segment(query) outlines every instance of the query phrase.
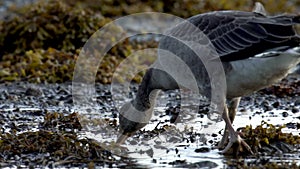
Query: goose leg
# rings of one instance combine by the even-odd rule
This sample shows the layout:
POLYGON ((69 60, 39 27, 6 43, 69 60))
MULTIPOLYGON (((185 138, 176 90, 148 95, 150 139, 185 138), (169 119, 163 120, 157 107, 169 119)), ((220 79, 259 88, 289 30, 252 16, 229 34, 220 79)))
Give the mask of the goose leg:
MULTIPOLYGON (((239 97, 237 98, 236 98, 229 100, 228 104, 229 118, 231 122, 232 124, 233 122, 233 121, 237 112, 237 109, 239 105, 240 101, 241 98, 239 97)), ((228 142, 229 133, 227 128, 228 128, 227 124, 226 123, 224 131, 223 136, 217 147, 218 148, 224 148, 225 146, 228 142)))
POLYGON ((234 129, 230 120, 228 112, 228 109, 225 105, 225 109, 223 113, 223 118, 226 124, 227 129, 229 133, 229 142, 225 148, 222 152, 222 153, 226 153, 233 145, 233 144, 238 143, 238 146, 236 154, 237 155, 239 151, 242 147, 244 148, 252 154, 254 154, 253 153, 250 147, 239 135, 234 129))

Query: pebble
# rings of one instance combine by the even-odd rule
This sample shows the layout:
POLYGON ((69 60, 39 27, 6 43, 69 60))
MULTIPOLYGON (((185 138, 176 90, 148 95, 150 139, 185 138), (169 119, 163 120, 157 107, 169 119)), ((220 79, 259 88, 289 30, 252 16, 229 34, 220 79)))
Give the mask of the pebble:
POLYGON ((273 109, 273 107, 268 105, 267 106, 263 106, 265 107, 263 108, 265 112, 268 111, 274 110, 273 109))
POLYGON ((280 106, 280 102, 277 101, 272 104, 272 105, 274 108, 278 108, 280 106))
POLYGON ((293 107, 291 111, 293 112, 291 113, 298 113, 299 111, 299 109, 295 107, 294 108, 293 107))
POLYGON ((5 90, 6 91, 2 91, 0 95, 0 100, 4 100, 7 99, 8 94, 9 95, 7 91, 5 90))
POLYGON ((199 153, 205 153, 210 151, 211 150, 207 147, 202 147, 194 150, 196 151, 194 152, 199 153))
POLYGON ((282 111, 282 116, 284 117, 288 117, 289 113, 288 115, 288 112, 284 111, 283 113, 282 111))
POLYGON ((296 106, 300 105, 300 96, 298 96, 295 100, 294 105, 296 106))
POLYGON ((40 89, 36 87, 32 87, 28 88, 25 92, 25 95, 29 96, 33 96, 38 97, 43 95, 43 91, 40 89))
POLYGON ((215 137, 219 136, 215 133, 214 133, 210 136, 215 137))

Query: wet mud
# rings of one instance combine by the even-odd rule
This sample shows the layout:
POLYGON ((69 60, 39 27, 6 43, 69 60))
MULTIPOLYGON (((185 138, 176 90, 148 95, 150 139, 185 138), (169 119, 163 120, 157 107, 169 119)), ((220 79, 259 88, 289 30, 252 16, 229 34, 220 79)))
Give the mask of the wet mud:
POLYGON ((192 92, 175 90, 160 93, 153 117, 148 126, 139 131, 122 146, 115 145, 114 140, 118 133, 118 109, 124 102, 133 98, 137 89, 137 84, 132 85, 130 94, 125 92, 121 84, 112 91, 109 85, 96 84, 96 92, 94 96, 95 106, 83 110, 78 107, 74 106, 72 95, 72 83, 56 84, 34 84, 22 82, 8 83, 1 84, 0 91, 0 118, 1 123, 0 152, 0 165, 8 167, 19 166, 17 167, 40 166, 57 167, 61 166, 74 167, 89 167, 93 166, 112 167, 120 167, 126 165, 145 167, 198 167, 219 168, 225 166, 231 168, 254 168, 258 166, 265 167, 279 167, 287 166, 294 167, 298 166, 300 137, 299 139, 300 117, 299 110, 300 104, 298 75, 293 75, 282 82, 243 98, 234 125, 244 139, 255 151, 254 156, 243 152, 238 158, 231 154, 221 155, 217 149, 213 149, 223 134, 224 122, 207 121, 208 101, 204 98, 195 97, 192 92), (97 134, 101 133, 102 137, 94 137, 85 133, 97 130, 97 134), (82 120, 88 114, 94 121, 82 120), (86 126, 90 127, 88 132, 86 126), (114 131, 110 132, 108 128, 114 131))

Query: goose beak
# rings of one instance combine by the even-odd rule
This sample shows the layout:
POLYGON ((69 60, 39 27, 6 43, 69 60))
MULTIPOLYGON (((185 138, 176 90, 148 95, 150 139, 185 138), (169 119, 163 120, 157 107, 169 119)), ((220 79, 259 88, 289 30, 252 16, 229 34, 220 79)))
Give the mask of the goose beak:
POLYGON ((128 135, 120 134, 118 137, 117 141, 115 142, 120 145, 124 143, 129 136, 128 135))

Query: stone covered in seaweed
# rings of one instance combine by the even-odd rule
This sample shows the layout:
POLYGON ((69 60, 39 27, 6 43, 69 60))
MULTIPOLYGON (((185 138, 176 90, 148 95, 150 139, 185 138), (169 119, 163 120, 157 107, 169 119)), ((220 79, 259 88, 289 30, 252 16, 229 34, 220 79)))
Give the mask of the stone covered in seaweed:
POLYGON ((245 141, 251 146, 254 151, 259 152, 269 151, 269 150, 266 149, 269 147, 272 149, 270 151, 281 151, 285 152, 286 151, 293 151, 293 146, 299 146, 300 144, 300 137, 291 133, 286 133, 282 132, 282 129, 286 127, 285 125, 279 126, 275 126, 264 121, 262 121, 260 125, 253 129, 251 125, 240 129, 243 138, 245 138, 245 141), (280 146, 284 146, 281 149, 280 146))

